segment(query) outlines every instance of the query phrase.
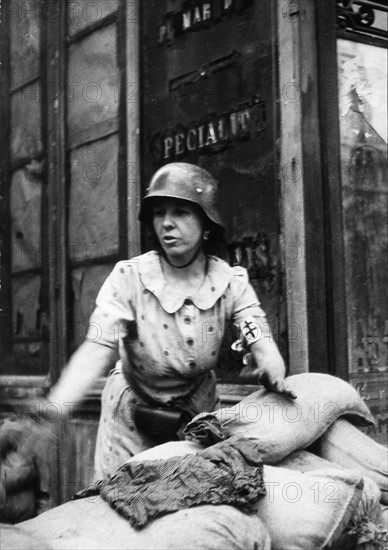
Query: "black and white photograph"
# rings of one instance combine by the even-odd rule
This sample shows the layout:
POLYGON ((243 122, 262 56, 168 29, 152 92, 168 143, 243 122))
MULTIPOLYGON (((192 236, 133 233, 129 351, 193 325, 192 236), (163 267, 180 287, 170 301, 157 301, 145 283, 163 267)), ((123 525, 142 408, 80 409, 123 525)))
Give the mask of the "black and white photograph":
POLYGON ((388 1, 379 0, 0 0, 0 550, 388 550, 388 230, 387 91, 388 1))

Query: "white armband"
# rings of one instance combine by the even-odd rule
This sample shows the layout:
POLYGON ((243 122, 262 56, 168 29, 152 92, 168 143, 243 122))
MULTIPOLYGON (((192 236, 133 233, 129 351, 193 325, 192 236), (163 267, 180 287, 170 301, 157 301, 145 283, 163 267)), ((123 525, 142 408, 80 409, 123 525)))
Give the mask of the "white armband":
POLYGON ((262 331, 256 320, 252 317, 248 317, 243 320, 240 324, 241 337, 244 345, 248 348, 254 343, 260 340, 262 336, 262 331))

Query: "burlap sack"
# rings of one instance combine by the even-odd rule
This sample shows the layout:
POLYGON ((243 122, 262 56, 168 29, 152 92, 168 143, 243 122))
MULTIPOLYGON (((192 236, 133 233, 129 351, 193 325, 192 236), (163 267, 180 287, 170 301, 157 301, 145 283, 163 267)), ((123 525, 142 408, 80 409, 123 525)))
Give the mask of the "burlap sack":
MULTIPOLYGON (((64 504, 20 525, 37 535, 44 535, 53 550, 97 550, 101 549, 124 550, 158 550, 162 549, 191 550, 270 550, 270 539, 268 533, 260 519, 255 515, 247 515, 231 506, 222 505, 218 506, 206 505, 180 511, 155 520, 140 531, 134 530, 125 519, 112 509, 99 497, 92 497, 64 504)), ((150 460, 167 458, 189 454, 193 454, 202 448, 199 444, 187 442, 171 442, 146 451, 130 460, 150 460)))
MULTIPOLYGON (((268 494, 257 502, 257 516, 262 520, 270 535, 272 550, 319 550, 339 539, 345 527, 355 512, 362 495, 363 482, 360 475, 355 472, 337 468, 310 453, 295 453, 288 461, 291 468, 264 466, 264 480, 268 494)), ((192 442, 172 442, 153 448, 130 459, 130 462, 169 458, 200 451, 201 446, 192 442)))
POLYGON ((0 424, 0 522, 7 523, 15 523, 23 521, 35 515, 37 503, 36 498, 36 491, 38 483, 38 473, 32 456, 25 456, 19 449, 23 436, 30 425, 14 417, 3 419, 0 424))
MULTIPOLYGON (((364 476, 363 478, 364 486, 361 495, 361 497, 342 534, 332 548, 338 550, 351 549, 358 548, 362 545, 362 541, 366 541, 374 547, 381 548, 378 543, 384 538, 387 528, 384 524, 384 519, 380 503, 381 491, 375 482, 369 478, 364 476)), ((278 465, 279 466, 302 472, 310 472, 314 470, 325 468, 333 468, 334 464, 307 451, 296 451, 281 461, 278 465)), ((342 467, 335 465, 336 469, 342 467)))
POLYGON ((230 506, 200 506, 170 514, 155 520, 140 531, 134 530, 125 519, 112 509, 99 496, 70 502, 48 511, 33 519, 18 525, 25 528, 35 535, 44 537, 52 549, 81 550, 109 549, 114 550, 159 550, 163 549, 188 550, 270 550, 270 541, 267 531, 258 517, 254 515, 247 515, 230 506))
POLYGON ((0 524, 0 550, 53 550, 47 543, 42 536, 37 536, 25 529, 18 526, 14 526, 5 524, 0 524))
POLYGON ((220 409, 213 413, 201 413, 192 422, 208 414, 215 416, 221 424, 227 437, 235 436, 252 438, 258 441, 264 464, 275 464, 295 450, 305 449, 322 435, 337 418, 345 417, 358 424, 373 424, 374 420, 369 410, 355 389, 348 383, 338 378, 328 375, 316 373, 304 373, 288 377, 288 384, 298 397, 295 401, 282 395, 262 389, 250 395, 234 406, 220 409))
POLYGON ((342 466, 358 470, 364 475, 372 479, 379 486, 381 493, 381 503, 388 504, 388 449, 374 441, 373 439, 356 428, 345 419, 339 419, 323 434, 319 441, 319 455, 329 461, 342 466))

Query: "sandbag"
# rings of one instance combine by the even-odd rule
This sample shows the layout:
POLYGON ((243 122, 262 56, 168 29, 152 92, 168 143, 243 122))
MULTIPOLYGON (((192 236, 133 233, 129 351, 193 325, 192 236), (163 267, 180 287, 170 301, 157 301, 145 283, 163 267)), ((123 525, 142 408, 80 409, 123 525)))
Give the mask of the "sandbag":
POLYGON ((33 519, 18 525, 36 535, 43 536, 53 549, 62 549, 73 550, 77 548, 90 550, 100 548, 116 550, 158 550, 162 549, 191 550, 270 550, 270 540, 267 532, 260 519, 255 515, 247 515, 230 506, 222 505, 218 506, 206 505, 184 510, 167 515, 152 522, 141 531, 134 530, 126 520, 113 510, 98 496, 70 502, 48 511, 33 519))
POLYGON ((326 460, 306 450, 299 451, 295 451, 280 461, 277 466, 294 470, 301 472, 306 472, 323 468, 332 468, 333 464, 326 460))
POLYGON ((0 550, 53 550, 42 537, 35 535, 26 529, 5 524, 0 524, 0 550))
POLYGON ((175 456, 183 456, 189 454, 194 454, 204 449, 199 443, 188 441, 172 441, 150 448, 130 458, 127 462, 136 462, 140 461, 169 459, 175 456))
POLYGON ((388 507, 384 506, 381 506, 381 523, 386 532, 388 532, 388 507))
POLYGON ((362 478, 355 471, 342 471, 338 469, 321 469, 303 473, 283 468, 266 465, 264 469, 264 481, 268 492, 267 496, 257 503, 257 514, 263 521, 270 535, 273 550, 321 550, 339 538, 353 514, 360 499, 363 486, 362 478))
POLYGON ((23 440, 23 435, 28 427, 28 423, 14 417, 10 417, 3 420, 0 424, 0 522, 9 523, 17 523, 33 517, 36 513, 37 503, 35 492, 38 486, 38 473, 33 458, 25 455, 19 451, 20 445, 23 440))
POLYGON ((379 502, 380 498, 380 490, 375 482, 364 475, 363 479, 364 485, 360 500, 351 518, 350 523, 355 526, 364 521, 382 527, 383 525, 382 509, 379 502))
POLYGON ((193 419, 192 423, 207 416, 215 416, 220 423, 227 437, 235 436, 253 438, 259 441, 264 464, 275 464, 295 450, 305 449, 322 435, 337 418, 344 416, 359 424, 373 424, 374 420, 369 410, 355 389, 345 381, 329 375, 317 373, 303 373, 286 378, 289 386, 296 394, 298 398, 294 401, 285 396, 262 389, 248 396, 234 406, 220 409, 213 413, 202 413, 193 419))
POLYGON ((380 495, 380 491, 376 484, 369 478, 364 477, 364 487, 361 498, 348 524, 345 528, 341 536, 333 546, 333 550, 345 550, 384 549, 388 548, 388 538, 386 520, 384 517, 381 505, 379 503, 380 495))
POLYGON ((36 488, 38 481, 38 475, 33 461, 14 451, 7 452, 6 458, 1 459, 1 480, 4 485, 6 494, 14 494, 19 490, 24 488, 36 488))
MULTIPOLYGON (((338 539, 356 511, 362 495, 363 483, 361 476, 356 472, 334 467, 326 461, 307 452, 297 453, 285 460, 294 470, 278 467, 264 466, 264 481, 268 494, 259 501, 256 506, 258 516, 263 522, 269 533, 273 550, 318 550, 338 539), (297 470, 302 466, 306 473, 297 470)), ((188 442, 173 442, 156 447, 131 458, 129 462, 162 459, 200 451, 202 446, 188 442)))
POLYGON ((364 475, 372 479, 378 486, 381 492, 381 503, 388 504, 388 449, 375 441, 344 419, 339 419, 323 434, 319 441, 318 451, 320 456, 333 463, 346 467, 358 470, 364 475))
MULTIPOLYGON (((230 506, 224 505, 217 506, 205 505, 169 514, 152 522, 141 531, 134 530, 126 520, 113 510, 98 496, 71 502, 46 512, 36 518, 18 525, 28 529, 38 535, 45 535, 53 550, 101 550, 105 549, 120 550, 151 550, 170 549, 204 550, 229 550, 270 550, 270 539, 267 531, 260 519, 255 515, 247 515, 230 506)), ((133 457, 129 461, 164 459, 196 453, 202 449, 201 445, 190 442, 170 442, 145 451, 133 457)))
MULTIPOLYGON (((381 491, 375 482, 369 478, 364 476, 363 479, 364 485, 360 499, 348 523, 333 548, 340 550, 360 548, 363 543, 367 542, 378 547, 378 543, 382 538, 387 528, 384 525, 384 520, 380 503, 381 491)), ((279 466, 286 467, 290 469, 305 472, 325 468, 333 468, 333 463, 306 451, 296 451, 278 463, 279 466)), ((337 469, 342 467, 336 465, 337 469)))
POLYGON ((16 493, 11 495, 7 495, 6 499, 0 502, 0 521, 6 523, 14 524, 28 519, 35 516, 37 505, 35 491, 28 489, 30 490, 21 490, 16 493))
POLYGON ((6 456, 9 451, 15 451, 23 437, 23 435, 25 428, 25 424, 18 419, 15 415, 3 419, 0 423, 0 454, 2 457, 6 456))
MULTIPOLYGON (((381 492, 377 484, 367 476, 363 476, 364 486, 362 492, 361 497, 354 514, 352 517, 361 520, 366 517, 377 525, 382 524, 382 508, 380 505, 381 492)), ((302 472, 306 472, 326 468, 337 468, 346 469, 332 463, 308 451, 296 451, 281 461, 278 466, 302 472)))

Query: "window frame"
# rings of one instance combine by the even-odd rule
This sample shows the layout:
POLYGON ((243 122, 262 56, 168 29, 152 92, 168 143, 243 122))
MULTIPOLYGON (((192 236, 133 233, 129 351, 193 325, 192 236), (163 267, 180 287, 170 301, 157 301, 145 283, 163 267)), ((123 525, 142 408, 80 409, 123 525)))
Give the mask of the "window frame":
MULTIPOLYGON (((69 171, 66 125, 66 102, 61 100, 60 94, 66 89, 69 44, 75 43, 96 30, 114 21, 117 25, 118 46, 117 50, 120 84, 124 94, 119 101, 118 118, 120 122, 117 129, 119 137, 118 179, 119 253, 102 261, 125 259, 130 251, 131 255, 140 254, 140 224, 137 219, 137 211, 140 200, 139 151, 139 107, 137 102, 126 102, 125 90, 134 90, 137 98, 139 94, 139 7, 136 1, 129 8, 125 0, 120 0, 115 11, 71 36, 67 37, 67 5, 59 0, 38 6, 44 10, 38 13, 42 17, 41 42, 41 77, 46 90, 49 82, 54 92, 48 102, 46 93, 42 92, 42 134, 47 137, 43 143, 44 151, 47 160, 44 186, 47 191, 45 215, 47 226, 47 246, 48 254, 44 261, 48 276, 49 324, 49 362, 47 375, 0 375, 0 395, 6 408, 18 406, 26 399, 32 399, 45 394, 60 376, 69 356, 69 274, 70 264, 67 252, 67 210, 69 171)), ((11 168, 9 151, 10 127, 10 116, 7 102, 3 101, 0 113, 0 142, 7 153, 3 158, 1 169, 1 203, 3 238, 0 244, 2 258, 0 268, 1 279, 0 304, 3 313, 0 317, 0 353, 6 353, 12 350, 12 306, 11 302, 10 185, 11 168)), ((1 25, 1 57, 2 97, 8 99, 10 90, 10 37, 9 26, 1 25)), ((80 410, 99 409, 99 400, 105 377, 91 390, 80 410)), ((3 0, 1 7, 3 17, 9 17, 10 0, 3 0)))

